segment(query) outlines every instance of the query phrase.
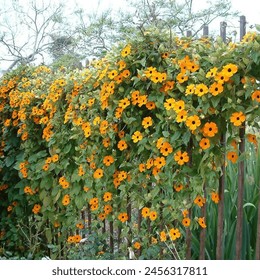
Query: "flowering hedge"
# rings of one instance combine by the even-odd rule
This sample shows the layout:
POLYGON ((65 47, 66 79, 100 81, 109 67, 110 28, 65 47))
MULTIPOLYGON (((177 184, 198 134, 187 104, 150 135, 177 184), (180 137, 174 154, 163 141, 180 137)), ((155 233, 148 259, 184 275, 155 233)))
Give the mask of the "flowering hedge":
MULTIPOLYGON (((91 232, 102 230, 103 239, 109 238, 118 229, 118 240, 128 240, 118 244, 116 250, 124 255, 126 246, 132 246, 139 256, 146 255, 149 259, 149 248, 152 244, 160 249, 169 238, 179 249, 183 248, 186 228, 193 230, 208 227, 203 215, 189 215, 190 209, 200 209, 210 198, 215 204, 219 202, 218 186, 222 165, 234 164, 246 156, 239 154, 237 146, 240 141, 239 130, 244 127, 258 128, 260 93, 258 82, 260 78, 260 34, 248 33, 240 43, 226 45, 221 40, 213 41, 205 38, 197 40, 174 38, 170 45, 160 37, 148 33, 142 40, 138 39, 116 49, 100 61, 94 61, 85 70, 68 72, 65 68, 55 72, 45 66, 20 68, 2 77, 0 84, 0 113, 1 135, 0 163, 1 241, 10 250, 25 251, 24 241, 31 248, 27 237, 41 240, 33 249, 32 254, 40 250, 46 250, 46 244, 77 243, 91 232), (227 144, 223 146, 223 136, 227 144), (32 233, 28 227, 32 224, 32 233)), ((247 140, 257 147, 257 137, 251 131, 247 131, 247 140)), ((101 255, 106 249, 102 242, 98 250, 101 255)), ((113 253, 115 245, 110 238, 110 249, 113 253)))

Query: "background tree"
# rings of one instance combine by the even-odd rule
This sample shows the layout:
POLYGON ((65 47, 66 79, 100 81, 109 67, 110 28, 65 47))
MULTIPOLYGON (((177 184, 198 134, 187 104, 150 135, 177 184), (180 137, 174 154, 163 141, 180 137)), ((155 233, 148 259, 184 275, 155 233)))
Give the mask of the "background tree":
POLYGON ((121 0, 125 3, 124 8, 108 9, 102 8, 102 0, 98 1, 97 7, 89 11, 88 7, 73 5, 67 6, 59 1, 43 0, 14 0, 10 1, 0 0, 1 4, 0 15, 0 47, 1 53, 0 58, 7 66, 7 72, 20 64, 37 63, 52 64, 56 66, 64 65, 78 67, 81 61, 95 57, 101 57, 115 45, 119 42, 124 42, 137 36, 142 36, 147 32, 162 34, 169 37, 169 42, 172 35, 185 36, 188 30, 192 32, 192 36, 197 37, 205 24, 209 24, 217 18, 221 20, 229 18, 234 14, 231 9, 230 0, 212 0, 204 9, 195 10, 195 0, 121 0))
POLYGON ((0 59, 4 62, 8 63, 9 66, 7 70, 8 71, 12 69, 19 64, 25 64, 30 63, 41 57, 41 62, 45 63, 44 55, 48 49, 53 43, 50 39, 50 35, 53 33, 61 32, 63 28, 62 25, 62 17, 64 6, 61 4, 53 4, 52 1, 37 0, 33 1, 7 1, 1 0, 3 7, 1 11, 0 32, 0 44, 1 52, 0 59))

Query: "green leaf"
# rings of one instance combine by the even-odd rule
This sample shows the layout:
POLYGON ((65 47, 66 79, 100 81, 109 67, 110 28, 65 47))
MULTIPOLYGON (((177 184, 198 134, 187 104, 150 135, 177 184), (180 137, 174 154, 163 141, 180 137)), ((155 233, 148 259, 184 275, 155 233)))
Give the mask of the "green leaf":
POLYGON ((15 160, 15 156, 14 155, 6 157, 5 162, 6 167, 10 167, 14 162, 15 160))
POLYGON ((249 203, 245 203, 243 206, 243 208, 248 207, 252 207, 256 209, 256 206, 254 204, 247 202, 249 203))

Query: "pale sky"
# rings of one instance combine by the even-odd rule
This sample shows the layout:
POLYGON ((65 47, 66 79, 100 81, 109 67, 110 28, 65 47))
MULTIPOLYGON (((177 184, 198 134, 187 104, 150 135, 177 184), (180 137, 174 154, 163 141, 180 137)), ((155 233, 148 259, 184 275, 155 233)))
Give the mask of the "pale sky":
MULTIPOLYGON (((246 31, 251 31, 250 26, 253 26, 255 24, 260 24, 260 4, 255 4, 260 0, 229 0, 232 4, 232 10, 237 11, 242 15, 246 15, 247 24, 246 31)), ((120 8, 123 9, 126 5, 126 0, 66 0, 66 6, 70 7, 70 3, 71 5, 72 10, 68 12, 72 12, 73 8, 72 8, 76 3, 87 12, 103 10, 110 8, 116 11, 120 8)), ((211 35, 215 30, 215 34, 219 34, 219 24, 222 19, 218 19, 209 26, 209 31, 211 35)), ((194 9, 200 9, 204 8, 207 4, 207 0, 193 0, 193 5, 194 9)), ((233 22, 228 22, 228 26, 235 29, 239 35, 239 17, 231 21, 233 22)), ((0 0, 0 11, 5 7, 5 3, 10 0, 0 0)), ((0 61, 0 68, 6 68, 4 63, 0 61)), ((54 4, 56 2, 64 2, 61 0, 52 0, 54 4)), ((25 2, 30 0, 19 0, 19 2, 25 2)), ((177 1, 182 2, 182 0, 177 1)))

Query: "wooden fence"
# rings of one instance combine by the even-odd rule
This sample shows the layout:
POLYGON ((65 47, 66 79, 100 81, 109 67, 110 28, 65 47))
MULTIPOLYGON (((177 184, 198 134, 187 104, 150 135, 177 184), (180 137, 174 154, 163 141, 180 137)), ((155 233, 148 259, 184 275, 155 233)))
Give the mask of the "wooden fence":
MULTIPOLYGON (((237 206, 236 241, 235 250, 235 257, 237 260, 241 259, 243 234, 243 205, 245 178, 245 162, 243 160, 238 163, 238 184, 237 191, 238 195, 237 206)), ((220 260, 224 258, 224 213, 225 207, 224 200, 226 184, 225 177, 226 179, 226 168, 223 164, 222 169, 222 174, 219 180, 219 196, 220 200, 218 206, 217 231, 216 259, 220 260)), ((108 221, 104 220, 102 229, 100 229, 101 233, 109 232, 109 236, 107 244, 111 253, 114 253, 120 246, 124 241, 127 247, 131 246, 132 242, 132 229, 129 230, 127 238, 122 238, 122 228, 114 225, 113 221, 108 221)), ((138 231, 140 231, 142 219, 141 210, 135 209, 133 208, 129 197, 127 199, 127 208, 128 222, 135 220, 137 225, 138 231)), ((200 242, 199 259, 205 259, 205 253, 207 229, 205 228, 200 230, 200 242)), ((192 259, 192 235, 191 231, 188 227, 186 230, 186 259, 192 259)), ((258 207, 258 219, 257 230, 256 253, 255 258, 260 260, 260 200, 259 198, 258 207)), ((92 231, 92 220, 90 207, 82 212, 82 219, 86 221, 86 226, 90 234, 92 231)), ((245 127, 240 127, 240 133, 239 154, 244 154, 245 150, 245 127)), ((246 32, 246 16, 240 16, 240 39, 241 41, 246 32)), ((227 22, 220 22, 220 36, 224 42, 227 42, 227 34, 226 30, 227 26, 227 22)), ((221 137, 221 144, 225 152, 227 134, 223 134, 221 137)), ((203 28, 203 37, 209 37, 209 28, 205 25, 203 28)), ((201 210, 201 215, 206 218, 206 210, 207 204, 205 203, 201 210)), ((148 220, 147 230, 151 233, 151 227, 148 220)), ((192 32, 188 31, 186 36, 192 36, 192 32)), ((177 252, 173 252, 173 253, 177 259, 177 252)), ((204 187, 204 193, 206 198, 205 185, 204 187)), ((225 162, 225 154, 224 154, 223 162, 225 162)), ((192 214, 190 209, 189 215, 192 214)), ((259 197, 260 195, 260 187, 259 189, 259 197)))

